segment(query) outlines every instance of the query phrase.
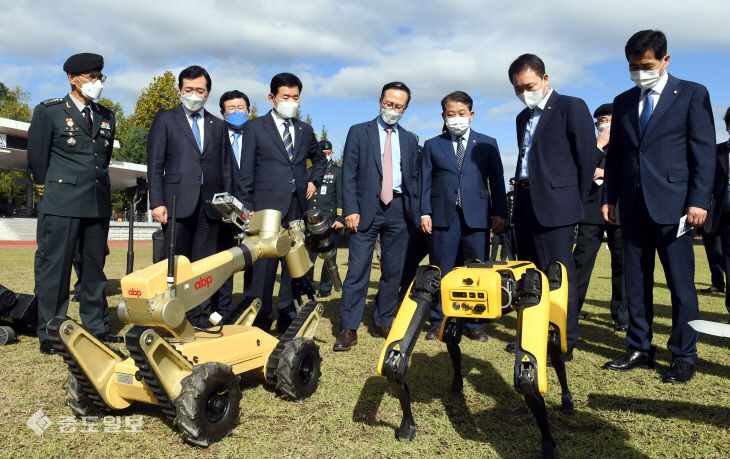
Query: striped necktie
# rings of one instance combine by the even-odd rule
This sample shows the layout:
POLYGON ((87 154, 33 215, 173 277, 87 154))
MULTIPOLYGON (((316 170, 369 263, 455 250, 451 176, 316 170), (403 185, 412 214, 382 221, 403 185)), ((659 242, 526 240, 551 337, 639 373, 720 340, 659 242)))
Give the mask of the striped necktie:
POLYGON ((293 145, 290 130, 289 131, 290 124, 287 120, 283 123, 284 127, 283 140, 286 152, 291 162, 293 159, 293 145))

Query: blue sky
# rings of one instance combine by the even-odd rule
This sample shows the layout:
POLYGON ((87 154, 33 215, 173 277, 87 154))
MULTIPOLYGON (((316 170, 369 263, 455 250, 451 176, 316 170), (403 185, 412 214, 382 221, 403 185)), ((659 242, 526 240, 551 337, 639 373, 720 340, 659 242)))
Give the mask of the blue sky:
POLYGON ((401 123, 424 141, 440 132, 441 124, 439 100, 450 91, 464 90, 474 98, 476 115, 472 128, 497 138, 507 176, 513 174, 516 160, 515 116, 524 107, 514 95, 506 75, 510 61, 527 51, 544 58, 552 87, 559 92, 583 98, 591 110, 632 86, 622 48, 632 32, 647 28, 659 28, 669 36, 670 74, 707 85, 714 108, 718 142, 728 137, 720 120, 730 102, 727 78, 730 61, 730 36, 727 32, 730 2, 693 1, 615 1, 608 3, 573 1, 507 3, 492 1, 382 1, 356 2, 321 0, 304 1, 130 1, 103 3, 72 0, 62 2, 47 0, 33 2, 32 12, 24 2, 0 0, 4 26, 0 41, 0 82, 29 90, 33 104, 69 91, 61 66, 68 55, 84 51, 104 54, 108 76, 103 95, 121 103, 129 115, 142 88, 168 69, 176 74, 190 63, 204 65, 213 77, 213 90, 206 108, 216 114, 220 93, 235 88, 247 93, 262 114, 270 108, 266 97, 271 76, 284 70, 298 74, 303 81, 302 112, 311 115, 317 134, 325 124, 337 154, 341 152, 349 126, 376 117, 379 90, 386 81, 402 80, 412 89, 412 101, 401 123))

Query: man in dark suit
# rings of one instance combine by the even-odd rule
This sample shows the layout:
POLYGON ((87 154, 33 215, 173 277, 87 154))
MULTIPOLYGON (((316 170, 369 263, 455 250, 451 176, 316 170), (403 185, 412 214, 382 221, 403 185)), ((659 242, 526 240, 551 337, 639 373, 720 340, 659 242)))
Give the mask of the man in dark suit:
MULTIPOLYGON (((528 106, 516 118, 519 153, 516 174, 514 214, 517 259, 533 261, 539 269, 546 273, 551 262, 558 261, 565 266, 568 280, 567 341, 569 352, 576 346, 578 339, 578 311, 576 273, 572 254, 574 227, 584 217, 583 204, 594 175, 596 160, 596 140, 592 118, 584 101, 578 98, 562 95, 551 89, 543 61, 536 55, 526 54, 519 57, 511 64, 508 74, 516 95, 528 106)), ((513 350, 517 343, 511 343, 507 350, 513 350)))
POLYGON ((340 306, 341 330, 334 346, 334 351, 348 351, 357 341, 357 331, 361 321, 368 289, 373 252, 378 234, 381 239, 382 254, 381 263, 381 275, 373 318, 372 335, 386 337, 390 331, 405 259, 405 249, 408 244, 407 219, 414 225, 419 219, 419 210, 413 203, 417 203, 418 185, 417 138, 398 123, 410 101, 410 90, 403 82, 390 82, 383 87, 380 98, 380 115, 373 120, 352 126, 347 135, 343 157, 342 188, 345 223, 352 232, 350 237, 348 271, 344 282, 340 306))
MULTIPOLYGON (((226 122, 228 138, 232 148, 232 178, 234 185, 235 195, 239 197, 238 188, 240 177, 240 164, 243 127, 248 118, 250 104, 248 96, 243 92, 236 90, 230 90, 221 95, 219 102, 220 112, 226 122)), ((221 287, 217 293, 217 311, 223 318, 223 324, 233 323, 246 305, 242 304, 237 307, 232 304, 233 276, 231 276, 221 287)), ((233 247, 234 225, 220 225, 218 251, 224 250, 233 247)), ((251 273, 250 269, 244 272, 244 281, 250 279, 251 273)))
MULTIPOLYGON (((730 140, 716 145, 716 166, 711 209, 703 228, 705 234, 714 239, 718 237, 721 241, 721 252, 723 260, 722 268, 727 276, 730 271, 730 196, 728 184, 730 180, 729 156, 730 152, 730 140)), ((727 132, 730 133, 730 107, 726 112, 724 118, 727 132)), ((725 302, 727 310, 730 314, 730 296, 726 289, 725 294, 725 302)))
MULTIPOLYGON (((241 201, 249 209, 255 211, 270 209, 279 210, 282 214, 282 225, 287 229, 290 222, 301 218, 307 209, 307 201, 322 183, 326 162, 324 154, 319 147, 312 127, 296 118, 298 110, 302 84, 298 77, 290 73, 279 73, 271 79, 269 99, 274 108, 268 113, 244 124, 239 189, 241 201), (309 180, 306 164, 308 158, 313 163, 309 180)), ((250 288, 247 284, 244 291, 245 302, 251 298, 261 298, 263 305, 254 324, 268 330, 271 326, 272 295, 279 259, 265 259, 254 264, 250 288)), ((281 259, 282 271, 278 299, 278 311, 277 330, 284 332, 296 316, 291 289, 291 280, 285 261, 281 259)))
MULTIPOLYGON (((496 139, 470 129, 470 124, 474 117, 472 98, 465 92, 457 91, 448 95, 441 101, 442 115, 448 131, 425 142, 421 161, 420 212, 420 228, 422 232, 433 235, 433 245, 431 263, 439 267, 443 276, 454 269, 457 259, 468 261, 472 259, 487 260, 486 245, 490 228, 501 232, 506 212, 505 190, 502 163, 496 139)), ((472 340, 487 341, 483 322, 466 324, 466 335, 472 340)), ((431 328, 425 339, 437 339, 444 316, 439 309, 431 312, 431 328)))
POLYGON ((615 331, 626 332, 628 328, 628 309, 625 291, 625 285, 623 261, 623 244, 621 234, 621 229, 618 222, 608 223, 604 220, 601 211, 605 162, 605 157, 609 147, 610 133, 610 126, 612 115, 612 104, 603 104, 594 111, 595 125, 599 132, 597 140, 596 159, 596 167, 591 186, 583 208, 585 216, 578 226, 578 231, 575 247, 573 251, 577 275, 577 288, 578 310, 582 310, 598 251, 602 245, 604 232, 606 233, 611 256, 612 286, 612 293, 610 303, 610 309, 615 331))
MULTIPOLYGON (((203 109, 211 88, 211 79, 206 70, 198 66, 191 66, 180 72, 178 81, 182 104, 171 109, 157 113, 152 124, 147 141, 149 196, 153 219, 161 223, 165 237, 165 249, 167 250, 170 235, 168 221, 172 211, 172 199, 176 197, 176 223, 175 254, 185 256, 193 262, 216 253, 218 246, 218 236, 223 224, 219 213, 207 203, 215 193, 224 192, 234 193, 234 186, 232 176, 232 154, 225 123, 215 116, 203 109)), ((208 319, 218 306, 209 299, 186 314, 193 326, 204 328, 211 326, 208 319)))
POLYGON ((42 354, 56 354, 45 326, 54 316, 65 316, 67 312, 72 261, 77 243, 80 251, 80 302, 79 311, 83 325, 100 339, 109 342, 121 342, 123 338, 109 334, 109 315, 104 292, 107 280, 104 274, 105 254, 111 208, 110 186, 108 168, 112 155, 115 130, 115 117, 111 110, 93 101, 100 97, 105 77, 101 72, 105 63, 101 55, 89 53, 83 53, 68 57, 63 67, 72 91, 63 98, 46 100, 35 108, 28 133, 28 161, 34 184, 41 195, 37 225, 37 238, 38 248, 35 258, 35 293, 38 299, 38 320, 37 333, 42 354))
POLYGON ((651 344, 654 309, 653 300, 653 276, 656 252, 662 262, 672 299, 672 331, 667 346, 672 353, 672 365, 663 375, 663 382, 684 383, 692 378, 697 357, 696 346, 698 335, 686 322, 699 318, 698 302, 694 282, 693 232, 689 231, 678 237, 678 224, 684 214, 688 224, 695 228, 702 226, 710 205, 715 165, 715 133, 709 95, 705 87, 693 82, 680 80, 668 74, 667 69, 670 59, 665 35, 661 31, 646 30, 635 33, 624 47, 632 78, 637 86, 615 97, 610 145, 606 165, 606 199, 602 211, 607 222, 615 221, 615 204, 620 201, 621 220, 624 242, 626 289, 629 310, 628 349, 623 356, 606 364, 605 368, 624 371, 639 367, 653 367, 655 349, 651 344))

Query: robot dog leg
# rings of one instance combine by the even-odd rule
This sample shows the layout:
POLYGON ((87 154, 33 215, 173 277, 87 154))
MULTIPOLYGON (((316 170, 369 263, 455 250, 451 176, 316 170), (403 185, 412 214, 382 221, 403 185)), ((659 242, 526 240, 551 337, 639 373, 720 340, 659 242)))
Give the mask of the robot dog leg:
POLYGON ((408 291, 400 307, 379 359, 377 370, 378 374, 386 377, 393 388, 399 400, 403 412, 403 416, 400 427, 397 433, 397 438, 402 441, 411 441, 415 434, 415 424, 412 415, 409 389, 405 379, 410 357, 422 326, 431 308, 438 304, 438 299, 440 280, 440 271, 434 266, 420 266, 417 271, 415 278, 408 291))

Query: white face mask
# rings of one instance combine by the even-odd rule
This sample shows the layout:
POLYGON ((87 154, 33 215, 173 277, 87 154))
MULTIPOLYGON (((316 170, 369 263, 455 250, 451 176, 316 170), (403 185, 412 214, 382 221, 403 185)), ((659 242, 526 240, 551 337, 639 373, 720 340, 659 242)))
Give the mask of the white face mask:
POLYGON ((299 103, 294 101, 282 101, 284 102, 277 101, 276 111, 284 118, 287 119, 295 117, 296 114, 299 107, 299 103))
POLYGON ((395 111, 397 110, 382 108, 381 106, 380 111, 380 115, 382 119, 386 125, 393 125, 397 123, 401 118, 403 116, 403 112, 395 111))
POLYGON ((528 91, 518 95, 518 97, 525 105, 531 109, 533 109, 542 101, 543 97, 543 88, 533 91, 528 91))
POLYGON ((663 65, 659 69, 631 71, 630 76, 631 80, 641 89, 650 89, 654 87, 659 81, 661 77, 660 72, 663 65))
POLYGON ((597 129, 599 133, 610 127, 611 123, 609 122, 607 123, 599 124, 597 127, 597 129))
MULTIPOLYGON (((83 83, 80 88, 82 94, 86 99, 91 100, 95 100, 99 98, 101 94, 103 89, 103 85, 101 80, 94 80, 96 81, 83 83)), ((76 78, 79 83, 82 83, 78 78, 76 78)))
POLYGON ((192 94, 182 94, 180 97, 182 103, 186 109, 193 113, 196 113, 201 110, 207 101, 207 97, 203 98, 194 93, 192 94))
POLYGON ((470 122, 468 117, 452 117, 445 119, 445 123, 449 132, 454 136, 458 137, 464 134, 468 130, 470 122))

